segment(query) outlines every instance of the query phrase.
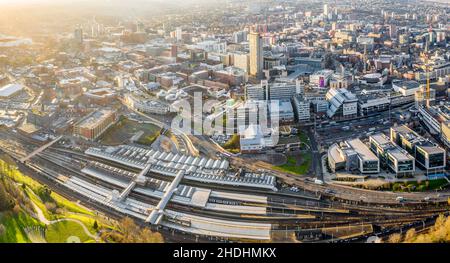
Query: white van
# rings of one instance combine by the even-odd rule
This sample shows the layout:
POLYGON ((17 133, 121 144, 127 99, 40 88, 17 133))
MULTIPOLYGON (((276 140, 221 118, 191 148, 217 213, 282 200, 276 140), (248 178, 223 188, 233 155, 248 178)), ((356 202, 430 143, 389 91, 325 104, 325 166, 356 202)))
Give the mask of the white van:
POLYGON ((323 185, 325 183, 323 181, 319 179, 315 179, 314 182, 314 183, 319 185, 323 185))

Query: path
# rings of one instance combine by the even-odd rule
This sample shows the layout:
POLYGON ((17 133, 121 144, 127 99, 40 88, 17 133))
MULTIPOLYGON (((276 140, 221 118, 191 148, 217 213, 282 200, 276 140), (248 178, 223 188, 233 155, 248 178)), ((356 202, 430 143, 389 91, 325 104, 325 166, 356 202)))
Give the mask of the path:
MULTIPOLYGON (((83 229, 87 236, 97 241, 100 240, 98 236, 92 234, 85 225, 84 223, 77 219, 65 218, 54 220, 51 221, 46 218, 43 212, 35 203, 35 202, 30 199, 31 202, 35 211, 36 211, 36 216, 39 221, 48 226, 49 225, 64 221, 69 221, 74 222, 80 225, 83 229)), ((33 191, 29 192, 39 198, 33 191)))

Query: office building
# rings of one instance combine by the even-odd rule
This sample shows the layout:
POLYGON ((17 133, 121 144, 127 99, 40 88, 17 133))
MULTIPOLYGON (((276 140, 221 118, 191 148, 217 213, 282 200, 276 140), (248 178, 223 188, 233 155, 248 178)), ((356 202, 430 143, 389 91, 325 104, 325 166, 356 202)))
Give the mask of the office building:
POLYGON ((293 100, 293 104, 295 113, 296 113, 297 119, 299 122, 305 122, 309 121, 311 116, 310 111, 310 102, 307 100, 302 97, 304 96, 295 96, 293 100))
POLYGON ((79 27, 74 30, 74 37, 75 43, 80 44, 84 43, 83 42, 83 29, 80 27, 79 27))
POLYGON ((390 137, 391 141, 395 143, 407 151, 414 156, 416 161, 416 165, 420 168, 426 170, 426 174, 434 173, 438 173, 442 172, 445 168, 446 162, 446 153, 444 149, 433 143, 429 140, 419 135, 408 127, 404 125, 403 126, 393 127, 390 130, 390 137))
POLYGON ((358 110, 358 100, 355 95, 346 89, 343 88, 339 89, 331 89, 327 92, 326 97, 327 102, 328 100, 329 106, 327 112, 327 116, 331 118, 340 119, 344 119, 353 118, 357 116, 358 110))
POLYGON ((329 148, 328 153, 328 162, 331 169, 334 172, 341 169, 348 171, 358 170, 362 174, 380 173, 380 165, 379 158, 373 153, 370 150, 360 139, 352 139, 345 142, 341 144, 334 144, 329 148))
POLYGON ((76 123, 74 124, 73 131, 74 136, 80 137, 89 140, 95 140, 100 136, 110 127, 116 122, 117 117, 115 111, 108 109, 103 109, 101 110, 95 111, 91 113, 84 117, 76 123))
POLYGON ((299 81, 296 81, 296 83, 286 82, 278 82, 270 83, 263 79, 259 85, 250 85, 246 87, 246 96, 247 100, 288 100, 292 99, 295 95, 303 93, 303 87, 299 81))
POLYGON ((261 79, 263 75, 263 46, 262 39, 259 33, 252 32, 249 36, 250 56, 250 75, 257 78, 257 79, 261 79))
POLYGON ((401 177, 409 175, 413 175, 415 171, 415 161, 413 156, 403 149, 391 142, 387 136, 381 133, 369 136, 370 149, 376 154, 376 156, 380 159, 382 167, 388 169, 396 174, 397 177, 401 177))

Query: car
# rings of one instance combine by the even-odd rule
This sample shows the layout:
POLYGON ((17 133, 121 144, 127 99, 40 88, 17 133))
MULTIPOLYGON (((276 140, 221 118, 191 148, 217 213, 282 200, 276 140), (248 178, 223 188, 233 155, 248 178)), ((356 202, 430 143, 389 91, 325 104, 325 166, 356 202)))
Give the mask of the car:
POLYGON ((401 202, 405 201, 404 200, 404 197, 400 196, 398 196, 397 198, 396 196, 396 201, 401 202))
POLYGON ((314 183, 319 185, 323 185, 325 183, 323 181, 319 179, 315 179, 314 182, 314 183))
POLYGON ((298 187, 291 187, 290 190, 294 192, 299 192, 299 191, 298 187))

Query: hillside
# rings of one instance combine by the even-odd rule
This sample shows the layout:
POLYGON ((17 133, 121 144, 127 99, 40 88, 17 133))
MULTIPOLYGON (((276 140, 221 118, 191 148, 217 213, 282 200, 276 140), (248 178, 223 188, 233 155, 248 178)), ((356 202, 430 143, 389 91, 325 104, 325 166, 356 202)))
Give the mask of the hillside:
POLYGON ((153 232, 146 228, 142 229, 136 225, 132 219, 125 218, 119 222, 108 219, 78 204, 70 201, 29 177, 21 173, 17 168, 13 160, 3 155, 0 159, 0 243, 54 243, 77 242, 89 243, 94 242, 119 242, 123 243, 138 242, 145 242, 150 243, 163 242, 162 236, 158 233, 153 232))

